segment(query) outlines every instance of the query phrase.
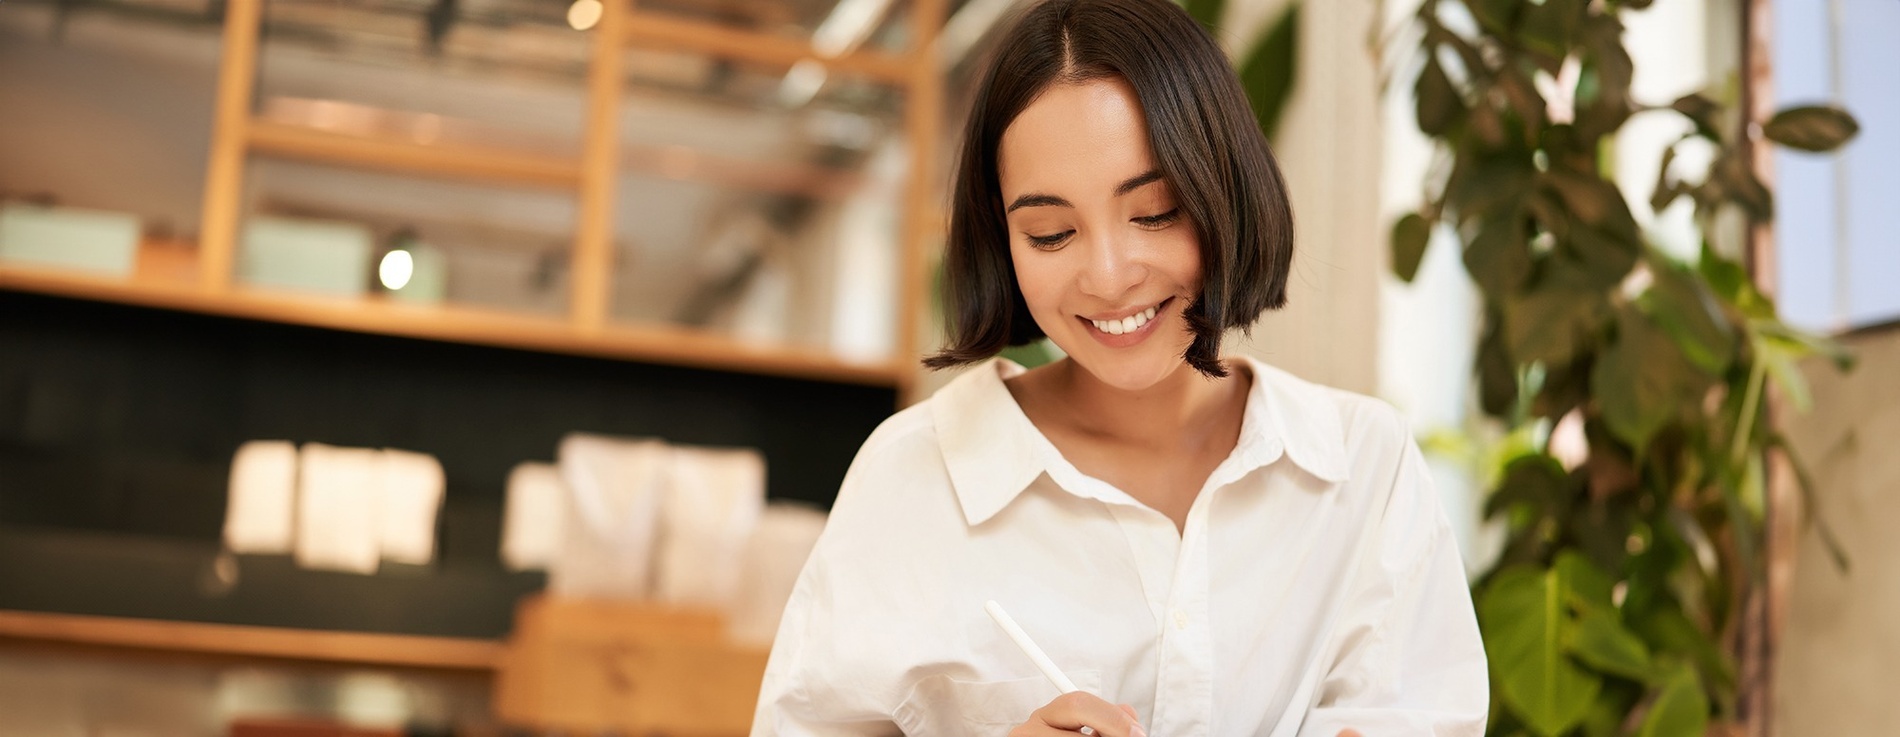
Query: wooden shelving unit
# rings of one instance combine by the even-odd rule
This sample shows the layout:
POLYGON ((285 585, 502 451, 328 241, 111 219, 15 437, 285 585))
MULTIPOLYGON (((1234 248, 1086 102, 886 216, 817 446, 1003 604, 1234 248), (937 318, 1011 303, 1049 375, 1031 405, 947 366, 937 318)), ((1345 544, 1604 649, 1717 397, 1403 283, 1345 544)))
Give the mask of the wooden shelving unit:
POLYGON ((764 347, 700 331, 662 326, 604 326, 586 332, 565 319, 453 306, 423 306, 378 299, 352 299, 233 286, 221 293, 210 293, 193 283, 149 278, 124 279, 0 264, 0 289, 338 330, 546 352, 876 386, 891 385, 896 366, 851 363, 822 352, 792 347, 764 347))
POLYGON ((570 189, 578 188, 581 168, 578 161, 540 154, 421 143, 331 132, 308 127, 252 119, 245 125, 247 149, 255 153, 394 172, 490 182, 570 189))
MULTIPOLYGON (((901 398, 910 395, 919 310, 927 282, 925 252, 942 223, 936 212, 934 164, 942 95, 935 38, 944 21, 945 0, 913 0, 913 46, 901 53, 866 50, 824 55, 808 41, 634 9, 630 0, 610 0, 592 33, 586 121, 579 158, 463 145, 444 145, 326 130, 257 118, 252 111, 264 0, 231 0, 226 11, 215 113, 193 280, 101 277, 0 264, 0 288, 86 299, 362 332, 894 388, 901 398), (912 154, 902 221, 896 354, 886 361, 858 364, 809 347, 755 344, 684 327, 615 325, 608 316, 615 260, 613 224, 616 182, 623 171, 644 169, 681 177, 680 166, 667 166, 669 151, 625 145, 620 139, 618 114, 625 82, 621 51, 630 46, 686 50, 755 65, 789 67, 809 60, 841 75, 852 75, 899 87, 905 99, 904 135, 912 154), (571 301, 565 317, 539 317, 451 306, 419 307, 381 300, 314 297, 248 288, 234 282, 234 270, 243 209, 245 162, 250 156, 268 156, 411 175, 572 191, 579 205, 571 258, 571 301)), ((751 166, 713 153, 694 156, 685 176, 741 187, 834 196, 855 181, 850 172, 780 166, 751 166)))
POLYGON ((504 643, 489 640, 309 630, 0 610, 0 640, 112 647, 162 652, 295 660, 326 663, 468 671, 488 673, 500 666, 506 650, 504 643))

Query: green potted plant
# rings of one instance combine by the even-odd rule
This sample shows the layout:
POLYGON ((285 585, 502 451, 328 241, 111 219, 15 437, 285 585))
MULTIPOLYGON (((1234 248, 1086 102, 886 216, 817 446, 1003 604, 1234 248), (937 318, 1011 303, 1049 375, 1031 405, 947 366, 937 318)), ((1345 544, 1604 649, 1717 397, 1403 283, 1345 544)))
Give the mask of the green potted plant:
POLYGON ((1530 448, 1506 460, 1484 510, 1509 530, 1500 560, 1474 583, 1477 610, 1493 672, 1492 735, 1702 735, 1712 725, 1740 722, 1736 650, 1745 605, 1762 590, 1765 458, 1787 447, 1767 417, 1764 396, 1771 381, 1799 408, 1806 403, 1796 361, 1818 351, 1848 367, 1850 358, 1832 343, 1788 327, 1740 264, 1745 228, 1772 217, 1772 195, 1750 166, 1751 147, 1766 140, 1807 151, 1831 151, 1858 129, 1846 111, 1824 106, 1785 109, 1757 128, 1717 95, 1695 93, 1674 101, 1634 100, 1621 16, 1650 5, 1632 0, 1425 0, 1414 18, 1422 67, 1414 83, 1417 127, 1433 139, 1443 160, 1421 209, 1398 220, 1392 234, 1394 272, 1404 280, 1414 277, 1433 229, 1454 231, 1468 273, 1482 295, 1485 318, 1473 365, 1482 411, 1509 428, 1532 428, 1530 448), (1686 117, 1694 129, 1664 151, 1655 191, 1638 193, 1658 211, 1682 197, 1693 201, 1703 245, 1688 263, 1655 248, 1609 173, 1615 133, 1640 110, 1686 117), (1689 144, 1714 150, 1705 177, 1678 178, 1676 153, 1689 144), (1560 461, 1549 441, 1557 426, 1580 427, 1579 456, 1560 461))

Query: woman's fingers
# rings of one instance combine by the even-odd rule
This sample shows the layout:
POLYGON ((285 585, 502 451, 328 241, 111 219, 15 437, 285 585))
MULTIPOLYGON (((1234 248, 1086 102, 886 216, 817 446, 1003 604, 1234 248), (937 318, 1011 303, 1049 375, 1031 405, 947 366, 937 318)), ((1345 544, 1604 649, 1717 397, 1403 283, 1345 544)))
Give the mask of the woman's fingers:
POLYGON ((1361 733, 1355 730, 1349 728, 1343 730, 1338 733, 1337 737, 1362 737, 1361 733))
POLYGON ((1059 730, 1078 733, 1085 726, 1101 737, 1146 737, 1146 733, 1138 723, 1134 709, 1125 705, 1117 706, 1086 692, 1072 692, 1058 697, 1031 715, 1030 725, 1040 724, 1059 730))

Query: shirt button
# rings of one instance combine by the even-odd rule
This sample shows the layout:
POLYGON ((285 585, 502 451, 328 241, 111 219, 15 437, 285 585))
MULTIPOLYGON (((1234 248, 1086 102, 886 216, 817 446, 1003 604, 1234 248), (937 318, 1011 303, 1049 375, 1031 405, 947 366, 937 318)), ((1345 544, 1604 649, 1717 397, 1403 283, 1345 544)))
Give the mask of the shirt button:
POLYGON ((1173 613, 1173 619, 1177 629, 1186 629, 1188 622, 1188 616, 1184 611, 1176 609, 1173 613))

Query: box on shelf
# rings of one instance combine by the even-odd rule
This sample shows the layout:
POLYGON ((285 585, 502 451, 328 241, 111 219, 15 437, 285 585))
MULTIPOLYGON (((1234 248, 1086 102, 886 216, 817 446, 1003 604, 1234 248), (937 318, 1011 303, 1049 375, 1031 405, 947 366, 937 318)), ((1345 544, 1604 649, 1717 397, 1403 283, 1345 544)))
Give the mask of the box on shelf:
POLYGON ((766 649, 735 644, 726 636, 724 619, 714 611, 664 607, 651 604, 581 600, 539 596, 524 600, 517 610, 515 627, 495 681, 494 702, 497 716, 510 726, 584 734, 608 733, 716 736, 748 734, 769 653, 766 649))
POLYGON ((77 269, 124 277, 130 276, 135 269, 141 227, 138 217, 126 213, 63 207, 46 207, 22 203, 0 204, 0 261, 77 269))
POLYGON ((239 263, 239 278, 247 284, 357 296, 362 296, 367 290, 373 252, 373 236, 367 227, 351 223, 252 216, 244 226, 239 263))

